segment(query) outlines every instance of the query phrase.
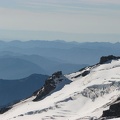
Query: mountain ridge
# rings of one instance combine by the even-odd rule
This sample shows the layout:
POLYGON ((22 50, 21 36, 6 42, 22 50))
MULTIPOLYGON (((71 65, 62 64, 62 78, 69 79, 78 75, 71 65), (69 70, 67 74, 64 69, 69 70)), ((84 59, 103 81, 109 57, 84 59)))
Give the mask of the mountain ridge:
POLYGON ((119 55, 120 48, 119 45, 119 41, 118 43, 100 42, 92 42, 78 43, 74 43, 74 44, 69 42, 57 41, 41 41, 38 40, 34 41, 28 41, 24 42, 20 41, 2 42, 0 42, 0 53, 7 51, 18 54, 33 55, 31 54, 39 55, 45 57, 53 58, 58 59, 69 62, 70 63, 83 64, 87 64, 91 65, 96 63, 99 59, 101 56, 105 56, 109 54, 114 54, 115 56, 119 55), (67 57, 66 55, 67 53, 67 57), (95 56, 97 57, 94 57, 95 56), (87 59, 88 58, 90 59, 87 59))
POLYGON ((14 104, 10 110, 4 114, 0 115, 0 119, 3 120, 9 119, 14 120, 21 120, 19 119, 26 120, 26 119, 33 120, 33 119, 37 120, 41 119, 46 120, 56 119, 57 120, 82 120, 80 119, 87 120, 97 120, 118 118, 117 114, 119 115, 119 111, 117 112, 117 107, 115 107, 115 103, 119 105, 120 91, 120 75, 118 71, 120 70, 120 58, 111 55, 109 56, 103 56, 99 62, 99 63, 96 64, 85 68, 80 70, 81 71, 76 72, 66 75, 63 76, 59 70, 59 72, 52 75, 52 79, 51 76, 45 83, 42 88, 35 92, 33 96, 16 104, 14 104), (54 87, 50 90, 55 91, 50 94, 49 93, 45 94, 40 91, 44 91, 46 88, 44 87, 48 85, 48 84, 54 87), (59 82, 63 84, 62 88, 57 90, 52 89, 59 87, 59 82), (63 82, 67 79, 70 81, 67 85, 63 82), (114 110, 116 114, 111 114, 111 110, 114 110), (56 78, 57 77, 53 75, 58 75, 56 74, 61 75, 56 78), (45 95, 44 98, 41 94, 45 95), (55 81, 59 81, 56 83, 55 85, 55 81))

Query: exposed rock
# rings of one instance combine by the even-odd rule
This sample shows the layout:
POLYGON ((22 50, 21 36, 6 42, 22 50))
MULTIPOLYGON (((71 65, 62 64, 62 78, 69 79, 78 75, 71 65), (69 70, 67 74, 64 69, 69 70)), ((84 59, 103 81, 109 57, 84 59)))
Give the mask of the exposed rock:
POLYGON ((56 72, 46 80, 44 86, 40 89, 33 93, 34 97, 35 96, 37 97, 32 101, 37 101, 41 99, 51 92, 51 91, 55 89, 56 87, 57 82, 61 82, 63 80, 61 79, 60 79, 62 75, 62 73, 63 72, 60 71, 56 72))
POLYGON ((120 57, 112 56, 114 55, 111 55, 107 56, 103 56, 100 58, 100 62, 98 63, 103 64, 106 62, 110 61, 111 60, 115 60, 120 59, 120 57))
POLYGON ((77 75, 71 78, 77 78, 81 76, 81 74, 79 74, 77 75))
POLYGON ((110 106, 109 110, 103 111, 103 113, 102 117, 109 118, 109 119, 112 118, 116 118, 120 117, 120 101, 116 101, 115 103, 110 106))
POLYGON ((53 90, 55 89, 55 83, 52 79, 48 78, 50 79, 46 81, 44 86, 39 90, 34 93, 34 95, 37 94, 35 99, 32 101, 39 101, 37 100, 41 99, 53 90))
POLYGON ((81 74, 83 77, 89 74, 91 72, 87 70, 85 71, 81 74))
POLYGON ((90 71, 88 70, 85 71, 79 74, 72 78, 77 78, 81 76, 84 77, 90 73, 90 71))
POLYGON ((9 106, 9 107, 0 108, 0 114, 2 114, 6 112, 10 109, 13 108, 9 106))
POLYGON ((59 72, 56 72, 52 74, 52 78, 60 78, 62 74, 62 71, 57 71, 59 72))

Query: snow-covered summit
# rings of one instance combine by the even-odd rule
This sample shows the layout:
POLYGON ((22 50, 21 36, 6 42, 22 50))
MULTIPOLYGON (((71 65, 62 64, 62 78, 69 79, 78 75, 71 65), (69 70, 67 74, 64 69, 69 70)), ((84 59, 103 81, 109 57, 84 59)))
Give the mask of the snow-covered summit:
POLYGON ((88 67, 85 68, 77 72, 67 75, 62 75, 59 71, 59 77, 56 77, 57 74, 53 74, 49 79, 49 84, 48 82, 39 90, 34 93, 33 96, 14 105, 13 105, 11 109, 3 114, 0 115, 0 120, 90 120, 119 117, 119 112, 117 107, 120 102, 119 98, 120 98, 120 61, 119 57, 113 58, 108 59, 108 55, 107 60, 107 61, 88 67), (51 87, 51 91, 46 94, 44 92, 50 84, 51 87), (111 110, 115 111, 115 112, 111 114, 111 110), (46 96, 41 96, 44 95, 46 96))

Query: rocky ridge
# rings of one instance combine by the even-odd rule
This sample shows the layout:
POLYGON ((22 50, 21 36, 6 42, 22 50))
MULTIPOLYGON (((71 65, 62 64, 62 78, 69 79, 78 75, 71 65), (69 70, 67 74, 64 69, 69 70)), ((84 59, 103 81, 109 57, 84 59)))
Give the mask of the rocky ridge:
MULTIPOLYGON (((17 111, 18 112, 14 113, 16 111, 10 111, 8 114, 9 118, 17 120, 21 118, 22 119, 24 120, 28 118, 29 120, 34 119, 38 120, 37 117, 38 115, 40 120, 41 119, 45 119, 68 120, 66 119, 73 120, 101 120, 108 119, 119 118, 120 112, 119 114, 120 108, 120 76, 119 72, 120 68, 120 57, 110 56, 102 56, 99 63, 89 67, 87 67, 77 72, 69 74, 70 75, 62 75, 62 74, 61 70, 53 74, 45 81, 45 83, 42 88, 33 93, 32 97, 33 97, 32 101, 27 101, 23 103, 19 103, 23 105, 22 106, 19 110, 18 105, 13 106, 17 111), (24 109, 27 107, 29 107, 25 110, 24 109), (25 111, 21 112, 22 109, 25 111), (31 105, 28 104, 30 103, 31 105)), ((4 120, 6 119, 1 119, 4 120)))

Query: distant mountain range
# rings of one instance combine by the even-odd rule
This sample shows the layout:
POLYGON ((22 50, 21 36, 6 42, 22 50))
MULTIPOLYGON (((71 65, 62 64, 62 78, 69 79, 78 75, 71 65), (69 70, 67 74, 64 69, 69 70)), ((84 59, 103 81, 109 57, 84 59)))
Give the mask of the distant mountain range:
POLYGON ((88 42, 84 43, 72 42, 67 42, 58 40, 54 41, 42 41, 37 40, 33 41, 34 40, 24 42, 16 40, 16 41, 7 42, 1 41, 0 42, 0 78, 3 79, 19 79, 27 76, 34 73, 43 74, 47 74, 49 75, 58 70, 62 70, 64 74, 67 74, 78 70, 86 66, 91 65, 97 62, 101 56, 106 55, 112 54, 118 56, 119 56, 120 47, 120 43, 96 42, 88 42))
POLYGON ((68 63, 79 64, 93 64, 97 62, 102 55, 107 55, 111 54, 115 55, 119 55, 120 45, 120 43, 116 43, 100 42, 91 42, 81 43, 73 42, 57 41, 40 41, 38 40, 34 41, 30 40, 32 41, 20 42, 22 41, 16 41, 6 42, 0 41, 0 52, 2 56, 4 52, 4 55, 8 54, 12 55, 18 55, 22 54, 27 55, 39 55, 44 57, 49 58, 56 60, 63 61, 68 63), (11 54, 10 53, 11 51, 11 54), (95 56, 97 57, 94 57, 95 56))
POLYGON ((3 56, 0 56, 0 79, 18 79, 23 78, 35 73, 40 74, 49 75, 58 70, 63 70, 64 74, 70 73, 74 71, 78 71, 79 69, 84 67, 88 65, 84 64, 79 64, 65 63, 61 61, 62 62, 55 60, 54 60, 39 56, 40 55, 28 55, 14 56, 7 55, 3 56))

